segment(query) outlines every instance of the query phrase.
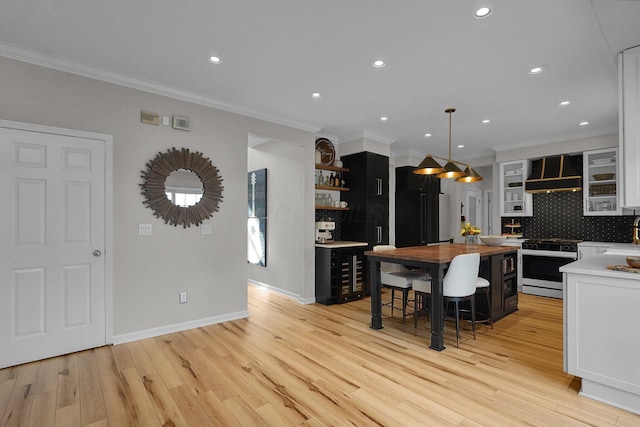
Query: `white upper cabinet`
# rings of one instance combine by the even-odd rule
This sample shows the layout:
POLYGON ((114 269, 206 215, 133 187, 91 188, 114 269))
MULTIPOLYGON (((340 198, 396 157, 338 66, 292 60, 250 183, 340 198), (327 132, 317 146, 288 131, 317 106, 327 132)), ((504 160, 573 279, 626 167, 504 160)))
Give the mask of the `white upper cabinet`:
POLYGON ((620 126, 620 168, 622 189, 620 201, 623 207, 632 208, 640 208, 640 83, 640 46, 628 49, 619 54, 620 109, 619 114, 620 126))
POLYGON ((622 210, 619 201, 618 182, 619 184, 618 155, 618 148, 611 148, 584 152, 583 159, 583 169, 584 173, 583 184, 583 211, 585 216, 595 216, 622 215, 622 210))
POLYGON ((500 164, 500 215, 504 217, 520 217, 533 215, 533 206, 532 195, 524 191, 524 183, 528 176, 529 170, 529 164, 528 160, 517 160, 519 161, 504 162, 500 164))

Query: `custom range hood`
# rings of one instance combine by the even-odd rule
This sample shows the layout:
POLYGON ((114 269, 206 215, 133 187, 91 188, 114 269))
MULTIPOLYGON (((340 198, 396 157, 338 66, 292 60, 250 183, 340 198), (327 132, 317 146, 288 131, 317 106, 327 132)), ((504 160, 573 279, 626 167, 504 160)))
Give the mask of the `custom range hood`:
POLYGON ((532 171, 525 183, 525 191, 531 193, 577 191, 582 189, 582 178, 572 163, 572 158, 567 155, 561 155, 559 156, 547 157, 532 161, 532 171))

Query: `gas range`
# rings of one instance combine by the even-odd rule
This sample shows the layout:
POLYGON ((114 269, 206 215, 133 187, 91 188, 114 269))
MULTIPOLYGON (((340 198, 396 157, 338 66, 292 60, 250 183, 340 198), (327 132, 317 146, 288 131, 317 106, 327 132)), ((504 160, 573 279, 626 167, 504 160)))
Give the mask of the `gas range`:
POLYGON ((556 298, 563 298, 563 277, 559 270, 560 267, 576 260, 578 256, 578 244, 582 241, 556 238, 545 238, 543 239, 526 239, 522 244, 522 259, 523 267, 522 290, 525 293, 556 298))
POLYGON ((537 238, 535 239, 527 239, 523 242, 522 247, 523 249, 532 250, 556 251, 565 252, 577 252, 577 246, 582 240, 577 240, 554 238, 545 238, 541 239, 537 238))

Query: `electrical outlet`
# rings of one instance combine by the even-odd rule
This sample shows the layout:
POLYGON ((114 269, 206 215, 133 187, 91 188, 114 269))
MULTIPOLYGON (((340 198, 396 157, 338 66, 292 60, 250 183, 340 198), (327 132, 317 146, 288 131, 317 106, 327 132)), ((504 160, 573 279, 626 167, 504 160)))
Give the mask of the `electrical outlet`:
POLYGON ((187 292, 180 292, 179 296, 180 304, 187 303, 187 292))

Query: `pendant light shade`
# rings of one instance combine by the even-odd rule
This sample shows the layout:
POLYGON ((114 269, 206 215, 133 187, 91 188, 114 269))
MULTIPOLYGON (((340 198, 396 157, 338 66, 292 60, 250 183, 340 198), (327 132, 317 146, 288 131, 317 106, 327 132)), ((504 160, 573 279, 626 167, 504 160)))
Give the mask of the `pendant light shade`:
POLYGON ((456 111, 454 108, 447 108, 444 113, 449 114, 449 155, 447 159, 428 154, 413 172, 414 174, 429 175, 435 174, 437 178, 445 179, 450 178, 454 178, 456 182, 474 182, 481 181, 483 178, 467 164, 457 161, 451 159, 452 133, 452 113, 456 111), (434 158, 448 161, 443 168, 434 158), (466 166, 464 172, 455 164, 457 163, 466 166))
POLYGON ((457 178, 465 176, 465 174, 454 162, 450 160, 444 167, 445 171, 441 173, 436 175, 436 177, 441 178, 457 178))
POLYGON ((459 177, 454 180, 457 182, 462 182, 466 183, 482 181, 484 179, 478 173, 469 166, 467 166, 464 171, 464 176, 459 177))
POLYGON ((446 171, 431 155, 427 155, 413 172, 415 174, 427 175, 438 174, 446 171))

